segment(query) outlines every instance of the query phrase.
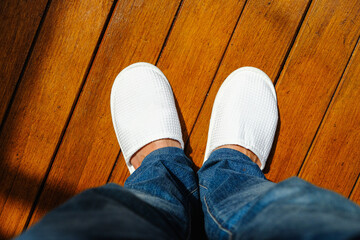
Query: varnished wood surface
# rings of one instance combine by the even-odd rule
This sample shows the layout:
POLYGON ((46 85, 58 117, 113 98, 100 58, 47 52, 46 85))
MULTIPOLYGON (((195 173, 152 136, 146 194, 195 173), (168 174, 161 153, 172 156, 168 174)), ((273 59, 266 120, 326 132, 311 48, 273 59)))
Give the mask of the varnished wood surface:
MULTIPOLYGON (((244 1, 237 1, 233 0, 225 1, 210 0, 205 2, 189 0, 185 0, 181 9, 160 59, 157 65, 164 73, 167 77, 172 87, 177 102, 179 115, 182 126, 184 142, 187 140, 189 132, 196 119, 198 113, 206 96, 207 90, 210 86, 220 61, 243 8, 244 1)), ((112 174, 110 181, 122 184, 125 179, 122 171, 125 166, 122 154, 112 174)))
POLYGON ((46 212, 76 193, 87 188, 105 184, 109 176, 119 152, 119 148, 113 128, 111 119, 109 98, 113 81, 118 73, 129 64, 139 61, 155 63, 180 2, 159 0, 150 2, 146 1, 141 3, 130 1, 118 2, 110 21, 108 27, 93 64, 74 112, 59 149, 32 219, 33 223, 46 212), (67 194, 59 194, 58 188, 64 189, 67 194))
POLYGON ((30 1, 13 0, 15 1, 0 1, 0 79, 1 83, 0 92, 0 125, 2 121, 10 100, 23 68, 33 40, 46 6, 47 0, 39 0, 35 5, 30 1))
POLYGON ((0 119, 5 119, 0 135, 0 240, 20 233, 29 221, 31 225, 47 212, 77 193, 87 188, 101 185, 109 181, 123 184, 129 174, 123 159, 112 127, 109 104, 111 85, 121 69, 134 62, 144 61, 156 64, 166 75, 172 86, 177 102, 187 153, 198 167, 202 165, 212 104, 219 87, 229 73, 241 66, 255 66, 266 72, 276 85, 281 122, 272 154, 265 171, 268 178, 276 182, 297 175, 317 185, 334 190, 360 204, 360 159, 357 148, 360 132, 359 96, 360 50, 354 50, 360 34, 360 2, 352 0, 327 1, 323 0, 277 1, 248 0, 206 1, 185 0, 169 1, 113 0, 67 1, 15 1, 5 0, 0 3, 0 32, 1 89, 0 119))
POLYGON ((303 23, 298 36, 290 53, 283 70, 276 85, 281 124, 278 139, 269 172, 266 176, 273 181, 280 181, 292 176, 297 175, 321 121, 330 102, 339 81, 352 53, 360 33, 360 1, 344 0, 337 2, 322 0, 313 1, 303 23))
MULTIPOLYGON (((13 103, 0 134, 0 180, 1 186, 0 207, 1 211, 0 218, 0 225, 2 236, 9 237, 22 231, 39 189, 60 138, 75 99, 88 67, 112 3, 111 1, 83 1, 79 2, 54 0, 51 4, 26 69, 14 98, 13 103)), ((62 192, 63 187, 56 190, 62 192)))
POLYGON ((249 1, 245 9, 219 69, 197 121, 191 134, 190 139, 186 147, 186 151, 190 156, 199 168, 202 164, 205 152, 207 138, 207 134, 213 102, 217 92, 225 78, 233 71, 242 66, 252 66, 260 68, 274 80, 281 68, 292 41, 295 36, 303 15, 309 2, 306 0, 292 2, 280 1, 276 2, 262 1, 249 1))
POLYGON ((360 107, 356 107, 359 101, 360 93, 360 53, 359 49, 360 45, 358 45, 352 57, 343 77, 340 81, 339 85, 322 123, 299 175, 302 178, 324 188, 329 188, 348 197, 360 173, 360 162, 358 158, 359 153, 360 131, 360 107))

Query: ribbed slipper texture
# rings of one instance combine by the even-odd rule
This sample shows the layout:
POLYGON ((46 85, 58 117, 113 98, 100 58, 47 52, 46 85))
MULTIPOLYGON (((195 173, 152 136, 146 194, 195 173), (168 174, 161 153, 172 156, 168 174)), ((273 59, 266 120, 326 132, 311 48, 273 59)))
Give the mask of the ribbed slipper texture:
POLYGON ((271 149, 277 125, 278 117, 278 110, 275 89, 270 79, 265 73, 258 69, 251 67, 243 67, 233 72, 224 82, 218 92, 213 107, 210 123, 207 145, 204 160, 207 160, 214 149, 223 145, 232 144, 239 145, 250 150, 258 156, 261 162, 263 169, 271 149))
POLYGON ((156 66, 146 63, 136 63, 124 69, 116 78, 112 88, 111 97, 111 108, 112 118, 117 138, 121 149, 130 172, 131 173, 135 170, 129 161, 133 154, 137 152, 140 148, 153 141, 166 138, 177 140, 184 146, 180 124, 171 87, 163 73, 156 66))

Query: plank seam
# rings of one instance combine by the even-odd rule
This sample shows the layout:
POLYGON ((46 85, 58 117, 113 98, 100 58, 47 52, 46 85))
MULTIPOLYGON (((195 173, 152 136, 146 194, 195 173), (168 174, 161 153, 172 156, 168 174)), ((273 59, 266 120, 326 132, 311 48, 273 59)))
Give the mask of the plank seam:
MULTIPOLYGON (((45 19, 52 0, 48 0, 47 4, 46 5, 38 27, 35 33, 33 40, 31 44, 27 55, 25 59, 24 64, 21 71, 18 79, 16 84, 9 102, 0 125, 0 132, 1 132, 5 124, 6 120, 8 117, 10 110, 15 98, 17 92, 26 69, 31 56, 36 42, 39 34, 43 25, 44 19, 45 19)), ((12 189, 14 184, 13 180, 10 189, 12 189)), ((3 210, 3 205, 1 208, 0 214, 1 214, 3 210)))
POLYGON ((159 54, 155 63, 155 65, 157 65, 161 57, 163 51, 166 46, 169 37, 172 31, 178 16, 181 8, 183 4, 184 0, 181 0, 178 7, 176 11, 173 19, 171 24, 164 41, 159 54))
POLYGON ((320 129, 324 123, 323 124, 325 117, 326 117, 329 110, 333 103, 334 98, 339 89, 339 86, 343 83, 344 79, 344 75, 346 72, 348 68, 348 66, 359 43, 360 37, 360 35, 359 34, 357 42, 354 47, 351 53, 338 82, 333 93, 331 98, 325 111, 319 124, 312 140, 304 158, 300 167, 296 175, 297 176, 299 176, 307 159, 315 141, 315 140, 317 137, 320 129))
POLYGON ((186 139, 185 146, 185 153, 188 148, 188 143, 190 139, 190 137, 197 122, 201 112, 205 104, 207 98, 209 94, 211 87, 212 87, 216 77, 224 58, 228 48, 230 44, 234 34, 244 10, 246 6, 248 0, 245 0, 243 7, 240 13, 233 30, 231 34, 227 44, 221 57, 218 65, 215 72, 210 85, 208 89, 202 104, 198 112, 197 116, 191 129, 189 134, 188 135, 188 139, 186 139))
POLYGON ((360 173, 359 173, 357 178, 348 196, 349 200, 352 196, 353 192, 354 191, 357 184, 360 178, 360 173))
POLYGON ((117 155, 116 159, 113 165, 109 175, 106 181, 106 183, 110 183, 109 182, 112 176, 114 170, 118 162, 119 156, 120 158, 121 151, 119 151, 117 155))
MULTIPOLYGON (((158 56, 155 62, 155 65, 157 65, 161 57, 163 51, 166 46, 168 39, 172 31, 178 16, 184 1, 185 0, 181 0, 177 9, 175 13, 174 17, 167 33, 165 38, 158 56)), ((113 165, 112 169, 106 182, 107 183, 109 182, 113 174, 114 169, 117 164, 118 163, 121 152, 121 150, 119 150, 115 161, 113 165)))
POLYGON ((274 80, 274 87, 275 87, 282 72, 284 68, 289 56, 291 51, 293 48, 295 42, 302 27, 309 10, 311 5, 313 1, 311 0, 309 0, 302 17, 300 20, 300 23, 297 28, 294 35, 292 40, 287 51, 281 64, 277 75, 276 76, 274 80))
POLYGON ((62 131, 50 162, 42 182, 37 193, 33 204, 30 211, 26 222, 24 226, 23 231, 27 229, 39 200, 48 177, 50 173, 51 169, 56 157, 58 151, 61 145, 62 141, 67 129, 74 111, 86 81, 94 61, 99 48, 104 36, 109 23, 112 17, 115 8, 117 4, 118 0, 114 0, 107 17, 99 37, 90 60, 77 94, 76 95, 72 106, 62 131))
POLYGON ((26 57, 22 68, 14 89, 7 107, 0 125, 0 132, 1 132, 8 117, 10 110, 15 98, 17 92, 26 69, 36 43, 38 37, 43 25, 43 23, 49 10, 50 6, 52 0, 48 0, 48 1, 45 7, 44 11, 33 39, 26 57))
MULTIPOLYGON (((279 77, 280 76, 283 69, 293 46, 303 24, 304 20, 305 19, 309 9, 312 2, 312 0, 309 0, 299 24, 297 28, 293 38, 285 55, 283 61, 280 66, 280 68, 276 77, 274 81, 274 86, 275 86, 279 77)), ((207 92, 207 94, 199 111, 195 121, 192 127, 188 138, 185 145, 186 147, 188 144, 188 142, 195 126, 197 122, 208 95, 220 67, 226 52, 229 44, 230 44, 232 38, 232 34, 228 44, 222 57, 211 84, 207 92)), ((248 1, 246 1, 243 8, 241 13, 240 14, 238 21, 235 26, 233 33, 234 33, 237 27, 239 21, 244 9, 247 2, 248 1)))

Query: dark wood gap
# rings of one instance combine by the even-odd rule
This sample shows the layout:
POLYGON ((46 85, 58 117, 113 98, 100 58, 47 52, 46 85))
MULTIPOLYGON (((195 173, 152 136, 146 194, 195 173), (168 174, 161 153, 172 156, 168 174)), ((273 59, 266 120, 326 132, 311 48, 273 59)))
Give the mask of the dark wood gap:
POLYGON ((360 178, 360 172, 350 192, 348 196, 349 200, 350 199, 357 184, 360 178))
POLYGON ((49 165, 42 182, 37 193, 33 204, 30 211, 26 222, 24 226, 23 231, 27 229, 31 219, 39 200, 46 182, 50 172, 56 156, 61 144, 74 111, 86 81, 95 58, 104 36, 108 25, 113 15, 114 10, 117 4, 118 0, 114 0, 114 1, 111 7, 104 25, 95 48, 94 49, 92 56, 90 60, 82 81, 79 88, 78 93, 77 93, 70 111, 67 119, 61 133, 60 137, 56 146, 49 165))
POLYGON ((237 27, 244 10, 248 1, 249 0, 245 0, 243 7, 240 13, 233 30, 231 34, 227 44, 221 57, 219 63, 217 67, 214 75, 208 89, 206 93, 206 95, 200 108, 197 115, 193 125, 184 144, 185 148, 184 150, 186 153, 186 151, 190 137, 197 122, 204 105, 211 88, 217 75, 219 69, 223 61, 225 55, 232 39, 235 31, 237 27))
POLYGON ((169 37, 172 31, 176 21, 179 13, 183 4, 184 0, 181 0, 175 14, 169 29, 167 34, 165 38, 162 46, 158 56, 155 62, 155 66, 157 65, 161 57, 163 51, 166 46, 169 37))
POLYGON ((0 124, 0 132, 1 132, 8 116, 12 105, 14 100, 22 78, 24 74, 33 51, 36 42, 43 25, 43 23, 49 10, 50 6, 52 0, 48 0, 47 4, 46 5, 38 27, 36 31, 32 42, 27 55, 24 62, 23 66, 16 84, 5 112, 0 124))
MULTIPOLYGON (((307 15, 309 9, 312 3, 312 0, 310 0, 307 5, 296 31, 287 51, 284 58, 276 77, 274 80, 274 88, 276 85, 277 81, 280 76, 283 69, 293 46, 300 30, 307 15)), ((195 126, 197 122, 208 95, 211 88, 213 84, 214 79, 215 79, 222 62, 224 56, 231 41, 233 35, 237 26, 243 11, 245 8, 247 1, 248 0, 246 0, 238 20, 232 33, 229 41, 224 52, 214 76, 211 84, 208 90, 205 98, 196 118, 196 119, 190 131, 188 139, 186 140, 185 147, 185 149, 188 144, 188 142, 195 126)))
POLYGON ((275 87, 282 72, 289 55, 297 38, 304 21, 308 13, 310 7, 313 1, 311 0, 308 3, 298 26, 296 30, 293 38, 285 55, 283 61, 280 66, 278 73, 275 78, 274 81, 274 87, 275 87))
MULTIPOLYGON (((332 105, 334 97, 338 90, 339 85, 343 82, 343 78, 345 73, 352 58, 355 50, 359 43, 360 38, 360 34, 357 41, 357 42, 354 47, 347 62, 343 71, 333 93, 326 109, 319 124, 311 142, 307 151, 305 155, 301 165, 296 175, 298 177, 304 165, 305 161, 308 156, 316 138, 326 116, 331 105, 332 105)), ((354 190, 354 188, 357 181, 356 181, 353 187, 354 190)))
POLYGON ((114 170, 118 162, 118 160, 121 154, 121 149, 118 153, 112 168, 108 177, 106 181, 106 183, 109 183, 110 180, 114 170))
MULTIPOLYGON (((163 51, 167 43, 169 37, 172 31, 176 21, 179 13, 183 4, 184 0, 181 0, 175 14, 169 29, 167 33, 165 38, 158 56, 155 63, 155 67, 157 65, 161 57, 163 51)), ((119 160, 119 158, 121 154, 121 148, 120 151, 118 153, 112 168, 110 173, 107 179, 106 183, 108 183, 110 180, 112 176, 114 170, 119 160)))

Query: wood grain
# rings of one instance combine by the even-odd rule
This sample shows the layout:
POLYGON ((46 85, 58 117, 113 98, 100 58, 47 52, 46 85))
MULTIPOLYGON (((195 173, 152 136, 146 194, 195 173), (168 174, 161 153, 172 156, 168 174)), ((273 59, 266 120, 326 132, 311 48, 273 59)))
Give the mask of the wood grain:
POLYGON ((297 174, 313 139, 317 129, 330 101, 355 45, 359 35, 360 25, 360 2, 351 0, 335 1, 318 0, 313 2, 297 38, 276 86, 281 125, 275 152, 267 178, 277 182, 297 174))
MULTIPOLYGON (((27 219, 33 224, 48 211, 84 189, 104 184, 115 167, 109 181, 123 184, 129 174, 119 149, 112 125, 109 104, 110 89, 115 77, 121 69, 134 62, 143 61, 154 63, 159 56, 158 66, 164 71, 172 85, 177 101, 185 141, 189 139, 186 150, 198 167, 202 165, 212 104, 219 87, 228 74, 239 67, 249 65, 261 68, 274 80, 280 74, 277 86, 281 124, 273 160, 268 162, 267 176, 270 180, 278 181, 297 174, 322 119, 322 123, 301 171, 300 176, 315 183, 336 190, 360 204, 359 162, 356 143, 359 138, 359 112, 357 108, 359 65, 359 49, 355 52, 323 120, 323 117, 360 33, 359 12, 360 2, 347 0, 331 1, 319 0, 279 1, 248 0, 243 10, 245 1, 184 0, 177 15, 177 10, 181 1, 159 1, 127 0, 118 2, 92 65, 89 65, 112 4, 113 0, 89 1, 66 1, 52 0, 16 95, 0 136, 0 239, 11 237, 22 230, 27 219), (49 175, 32 216, 28 214, 48 170, 49 175), (291 51, 293 40, 300 25, 301 29, 291 51), (302 19, 310 2, 312 2, 303 24, 302 19), (78 102, 74 103, 85 80, 78 102), (335 157, 328 160, 326 153, 330 153, 335 157), (176 22, 171 29, 173 18, 176 22), (165 42, 170 28, 171 33, 165 42), (335 147, 342 144, 342 148, 335 147)), ((27 55, 46 4, 46 0, 39 0, 36 4, 17 0, 0 2, 0 69, 1 85, 0 121, 3 116, 27 55)))
POLYGON ((117 74, 129 64, 140 61, 155 63, 180 2, 171 0, 141 1, 136 0, 132 1, 119 1, 115 9, 83 89, 55 159, 37 206, 31 220, 31 225, 48 211, 84 189, 101 185, 107 181, 119 151, 119 146, 113 128, 110 111, 110 95, 112 84, 117 74), (63 189, 67 194, 60 194, 56 189, 63 189))
POLYGON ((0 3, 0 79, 1 83, 0 92, 0 125, 2 121, 9 103, 27 56, 45 8, 47 0, 39 0, 35 5, 31 1, 11 0, 2 0, 0 3))
POLYGON ((0 206, 1 212, 0 217, 2 237, 7 238, 19 233, 23 228, 41 183, 44 177, 66 122, 74 101, 87 69, 112 3, 106 0, 100 1, 96 0, 84 1, 58 1, 54 0, 51 4, 36 43, 27 68, 21 81, 11 108, 0 135, 0 180, 1 186, 0 206))
POLYGON ((360 137, 360 108, 355 106, 358 105, 360 93, 360 55, 359 44, 336 91, 331 103, 321 126, 313 143, 309 153, 299 174, 300 177, 312 183, 325 188, 330 189, 348 197, 357 179, 360 172, 360 151, 359 147, 360 137))
MULTIPOLYGON (((245 2, 232 0, 224 1, 211 0, 205 1, 185 0, 173 29, 159 61, 158 66, 164 73, 167 77, 172 87, 177 102, 180 119, 182 126, 184 140, 186 141, 188 137, 188 131, 194 123, 198 113, 206 96, 207 90, 210 86, 217 68, 225 50, 245 2)), ((122 184, 127 177, 124 173, 123 169, 125 166, 122 155, 118 163, 115 168, 110 180, 122 184)))
POLYGON ((221 65, 192 132, 186 150, 198 167, 202 165, 207 139, 207 134, 213 102, 217 92, 221 84, 230 73, 236 69, 243 66, 252 66, 260 68, 264 71, 274 80, 278 73, 296 32, 298 26, 305 11, 308 1, 305 0, 301 1, 249 1, 245 8, 232 40, 221 65))

